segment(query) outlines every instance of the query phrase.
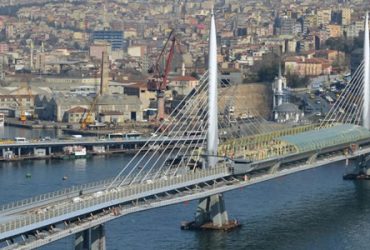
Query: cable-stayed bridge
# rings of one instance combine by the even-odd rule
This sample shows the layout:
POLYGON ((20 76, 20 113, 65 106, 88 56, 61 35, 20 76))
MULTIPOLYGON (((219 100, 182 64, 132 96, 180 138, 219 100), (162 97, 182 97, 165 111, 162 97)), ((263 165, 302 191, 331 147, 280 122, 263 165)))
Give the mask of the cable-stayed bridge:
MULTIPOLYGON (((215 22, 212 14, 210 38, 209 72, 203 75, 198 86, 184 99, 157 131, 158 136, 150 138, 144 145, 158 145, 138 152, 122 169, 114 178, 37 196, 32 198, 0 206, 0 247, 7 249, 33 249, 71 235, 75 235, 75 249, 105 249, 104 223, 128 214, 190 200, 199 200, 194 222, 183 226, 189 228, 212 229, 227 229, 238 226, 237 222, 229 219, 221 193, 293 173, 340 161, 354 159, 370 153, 370 133, 368 124, 370 120, 369 50, 365 49, 364 60, 325 119, 319 125, 305 125, 282 128, 268 122, 256 113, 251 112, 247 121, 237 123, 231 120, 229 114, 236 99, 220 101, 227 92, 234 91, 233 86, 221 86, 217 84, 217 55, 215 22), (186 140, 177 140, 170 146, 164 143, 163 138, 186 138, 186 140)), ((365 37, 365 48, 369 48, 369 39, 365 37)))

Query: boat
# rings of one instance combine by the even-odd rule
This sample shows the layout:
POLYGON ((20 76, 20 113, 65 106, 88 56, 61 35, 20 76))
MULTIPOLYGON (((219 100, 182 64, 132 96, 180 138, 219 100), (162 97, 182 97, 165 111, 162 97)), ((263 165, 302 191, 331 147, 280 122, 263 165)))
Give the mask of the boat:
POLYGON ((105 147, 103 146, 93 146, 93 154, 105 154, 106 152, 105 147))
POLYGON ((87 153, 86 147, 73 145, 75 146, 67 146, 63 147, 63 155, 54 157, 54 158, 66 160, 70 159, 74 159, 87 158, 91 156, 92 155, 88 154, 87 153))

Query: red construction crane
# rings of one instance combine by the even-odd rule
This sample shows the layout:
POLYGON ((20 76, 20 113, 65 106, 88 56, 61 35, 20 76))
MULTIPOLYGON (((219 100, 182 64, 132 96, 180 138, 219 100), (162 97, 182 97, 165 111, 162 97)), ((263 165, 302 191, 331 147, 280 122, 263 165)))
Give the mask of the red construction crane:
POLYGON ((149 73, 153 74, 153 77, 150 79, 148 81, 147 87, 149 91, 157 91, 157 120, 163 120, 165 115, 164 108, 165 101, 164 100, 164 92, 167 88, 168 75, 171 68, 172 61, 174 54, 176 42, 176 38, 173 29, 169 35, 161 52, 154 65, 149 69, 149 73), (169 43, 171 43, 165 64, 165 67, 163 71, 161 71, 160 66, 160 62, 166 52, 169 43))

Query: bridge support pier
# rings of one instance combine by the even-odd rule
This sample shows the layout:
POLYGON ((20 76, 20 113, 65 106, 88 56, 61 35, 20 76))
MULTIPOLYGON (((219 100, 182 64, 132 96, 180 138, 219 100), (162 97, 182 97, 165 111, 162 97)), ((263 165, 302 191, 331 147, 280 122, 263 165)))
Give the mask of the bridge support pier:
POLYGON ((229 221, 228 214, 225 208, 224 198, 222 194, 217 194, 211 196, 200 199, 198 205, 195 217, 195 221, 191 222, 185 223, 181 226, 181 229, 192 230, 225 230, 225 231, 233 229, 241 225, 235 220, 229 221))
POLYGON ((306 163, 308 164, 312 164, 316 162, 317 158, 317 154, 318 156, 317 152, 316 154, 314 154, 310 157, 309 158, 306 163))
POLYGON ((75 236, 75 250, 106 250, 105 234, 105 230, 104 225, 98 225, 100 226, 93 227, 78 233, 75 236))
POLYGON ((344 181, 345 180, 370 180, 370 155, 362 155, 357 158, 354 166, 347 166, 346 168, 346 172, 343 176, 344 181))

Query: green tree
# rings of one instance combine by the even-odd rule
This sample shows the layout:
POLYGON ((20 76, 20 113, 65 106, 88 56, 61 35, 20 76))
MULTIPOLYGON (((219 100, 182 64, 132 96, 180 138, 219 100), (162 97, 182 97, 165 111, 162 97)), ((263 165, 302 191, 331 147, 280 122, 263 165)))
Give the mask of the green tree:
POLYGON ((286 75, 287 81, 287 85, 292 88, 298 88, 307 87, 307 86, 309 82, 309 77, 305 76, 300 76, 297 74, 293 73, 289 73, 286 75))
POLYGON ((262 61, 258 64, 257 64, 255 69, 254 69, 257 73, 257 81, 262 82, 269 82, 273 81, 278 74, 279 66, 279 61, 280 59, 278 55, 274 53, 271 53, 264 56, 262 61))
POLYGON ((345 39, 344 37, 340 37, 338 38, 329 38, 325 43, 326 48, 333 50, 341 51, 347 53, 347 54, 351 52, 353 44, 353 40, 345 39))
POLYGON ((273 81, 278 74, 278 65, 264 65, 260 67, 257 74, 258 76, 258 80, 261 82, 269 82, 273 81))

